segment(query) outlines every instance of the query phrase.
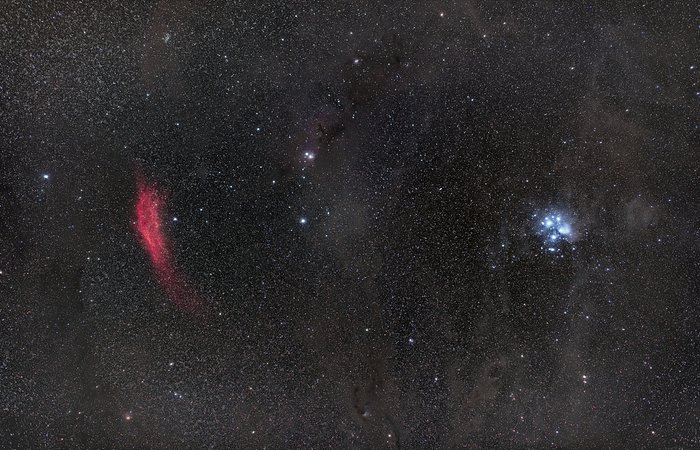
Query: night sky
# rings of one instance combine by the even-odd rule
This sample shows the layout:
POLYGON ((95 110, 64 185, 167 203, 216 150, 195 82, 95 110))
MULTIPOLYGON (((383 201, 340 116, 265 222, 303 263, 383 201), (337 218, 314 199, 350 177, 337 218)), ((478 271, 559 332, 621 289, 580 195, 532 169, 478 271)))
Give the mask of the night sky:
POLYGON ((697 2, 348 1, 100 2, 6 0, 0 10, 0 448, 699 448, 700 434, 700 7, 697 2))

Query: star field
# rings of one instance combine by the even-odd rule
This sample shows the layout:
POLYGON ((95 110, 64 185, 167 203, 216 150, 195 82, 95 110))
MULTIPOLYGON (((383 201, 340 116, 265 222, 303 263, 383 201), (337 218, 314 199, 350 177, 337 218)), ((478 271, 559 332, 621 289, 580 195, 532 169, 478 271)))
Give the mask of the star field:
POLYGON ((0 13, 0 448, 694 448, 700 446, 700 317, 699 313, 700 209, 700 15, 696 2, 389 2, 242 1, 205 4, 193 2, 42 2, 9 0, 0 13))

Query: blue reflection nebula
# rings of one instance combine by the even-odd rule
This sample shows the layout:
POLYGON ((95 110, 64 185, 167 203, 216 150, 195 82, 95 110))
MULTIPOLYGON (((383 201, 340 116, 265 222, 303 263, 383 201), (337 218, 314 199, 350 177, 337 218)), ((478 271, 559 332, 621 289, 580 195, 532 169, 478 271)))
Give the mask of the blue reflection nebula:
POLYGON ((557 212, 548 213, 537 220, 537 215, 532 216, 536 219, 536 232, 544 239, 542 249, 552 253, 557 253, 561 250, 558 245, 561 241, 571 242, 572 238, 572 224, 565 214, 557 212))

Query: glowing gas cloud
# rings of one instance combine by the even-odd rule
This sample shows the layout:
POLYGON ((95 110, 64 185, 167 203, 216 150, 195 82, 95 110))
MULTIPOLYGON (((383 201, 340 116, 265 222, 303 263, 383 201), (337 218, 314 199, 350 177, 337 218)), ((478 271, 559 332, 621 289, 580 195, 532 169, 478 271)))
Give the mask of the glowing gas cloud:
POLYGON ((155 184, 148 183, 139 175, 134 211, 135 215, 135 227, 141 243, 150 260, 159 283, 167 295, 177 307, 190 313, 197 315, 203 314, 203 301, 184 276, 177 268, 174 260, 172 247, 163 224, 163 210, 165 206, 165 195, 158 190, 155 184))

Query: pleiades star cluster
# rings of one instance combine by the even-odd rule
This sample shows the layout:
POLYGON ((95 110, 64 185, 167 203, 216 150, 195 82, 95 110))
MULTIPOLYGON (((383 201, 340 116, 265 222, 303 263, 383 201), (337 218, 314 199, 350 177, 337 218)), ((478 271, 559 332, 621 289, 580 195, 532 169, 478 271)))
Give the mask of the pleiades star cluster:
POLYGON ((0 9, 0 448, 132 449, 359 448, 699 448, 700 444, 700 11, 697 1, 256 1, 200 2, 182 0, 101 2, 6 0, 0 9))

